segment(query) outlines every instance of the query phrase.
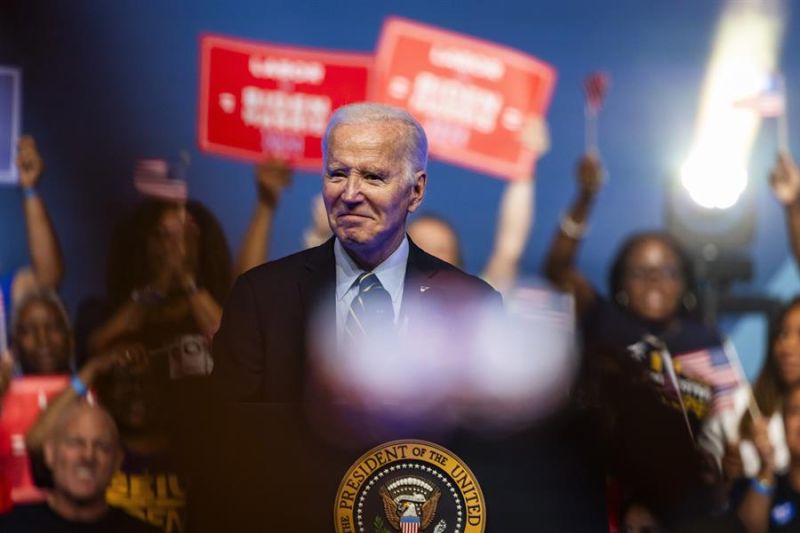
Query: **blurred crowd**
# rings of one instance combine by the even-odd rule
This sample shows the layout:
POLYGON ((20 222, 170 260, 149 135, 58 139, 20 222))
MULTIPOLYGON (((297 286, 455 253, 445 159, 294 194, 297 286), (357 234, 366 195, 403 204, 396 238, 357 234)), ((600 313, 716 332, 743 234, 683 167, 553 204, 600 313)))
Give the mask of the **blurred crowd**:
MULTIPOLYGON (((25 136, 19 141, 17 163, 31 265, 0 273, 3 343, 0 365, 0 393, 4 394, 0 427, 0 531, 61 531, 64 523, 95 523, 100 531, 192 531, 192 494, 207 457, 197 451, 213 391, 210 381, 215 365, 212 343, 234 278, 268 260, 274 216, 293 171, 281 160, 267 160, 255 167, 255 205, 238 254, 234 258, 219 222, 208 208, 193 199, 149 192, 116 223, 108 254, 105 297, 82 300, 75 318, 68 315, 57 291, 65 274, 58 232, 36 187, 46 171, 33 137, 25 136)), ((755 382, 748 384, 726 340, 714 326, 701 322, 692 263, 674 236, 659 230, 632 233, 618 251, 609 254, 608 288, 593 286, 578 266, 579 247, 587 235, 592 209, 604 185, 604 169, 597 153, 589 153, 577 162, 575 198, 566 210, 543 261, 542 274, 555 290, 570 294, 574 303, 579 363, 574 379, 564 385, 555 415, 565 423, 557 429, 571 443, 581 463, 602 482, 597 492, 574 494, 572 498, 598 497, 603 505, 603 527, 622 532, 693 531, 788 531, 800 528, 800 299, 791 300, 770 327, 766 357, 755 382)), ((534 176, 513 176, 507 183, 500 203, 494 245, 481 277, 509 298, 519 289, 521 260, 534 220, 534 176)), ((428 252, 462 269, 461 237, 442 216, 423 212, 408 225, 409 239, 428 252)), ((788 153, 779 155, 770 179, 775 197, 785 210, 792 254, 800 261, 800 171, 788 153)), ((315 247, 332 237, 324 207, 318 196, 312 203, 303 247, 315 247)), ((533 147, 543 157, 549 148, 546 127, 542 125, 533 147)))

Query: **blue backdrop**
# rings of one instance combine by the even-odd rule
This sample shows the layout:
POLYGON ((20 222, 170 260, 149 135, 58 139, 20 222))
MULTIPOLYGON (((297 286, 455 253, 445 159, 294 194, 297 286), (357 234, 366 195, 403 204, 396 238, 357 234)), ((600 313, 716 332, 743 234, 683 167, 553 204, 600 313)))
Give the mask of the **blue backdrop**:
MULTIPOLYGON (((272 42, 359 51, 372 51, 385 15, 398 15, 501 43, 537 56, 555 66, 560 75, 549 116, 553 149, 538 165, 536 226, 524 258, 524 271, 537 275, 544 251, 574 190, 573 166, 583 147, 582 81, 588 72, 600 68, 612 73, 612 87, 600 121, 600 147, 611 178, 600 199, 579 264, 594 282, 603 288, 610 257, 622 239, 633 230, 657 227, 663 223, 664 188, 688 152, 714 29, 724 2, 559 1, 494 0, 374 2, 347 0, 334 2, 241 0, 226 2, 164 0, 157 2, 84 0, 80 2, 31 2, 7 0, 0 7, 0 64, 22 66, 24 90, 23 130, 35 134, 48 167, 40 189, 51 210, 66 253, 67 272, 63 293, 71 311, 84 296, 103 293, 107 242, 117 214, 136 200, 131 178, 133 162, 141 156, 175 158, 183 148, 191 152, 190 195, 209 205, 222 221, 233 250, 237 250, 255 199, 251 167, 245 164, 199 153, 196 147, 198 40, 203 31, 272 42)), ((479 272, 490 251, 502 182, 439 162, 432 162, 426 208, 451 220, 462 237, 467 269, 479 272)), ((751 252, 757 264, 754 282, 741 290, 760 291, 768 287, 785 298, 791 295, 795 266, 785 266, 788 254, 782 211, 768 191, 766 179, 777 144, 771 128, 763 128, 750 165, 750 185, 756 197, 758 226, 751 252)), ((309 201, 319 187, 319 177, 301 173, 284 197, 276 217, 271 256, 277 257, 297 250, 309 218, 309 201)), ((28 262, 18 191, 0 187, 0 272, 28 262)), ((800 84, 800 31, 790 18, 780 63, 787 77, 790 106, 800 84)), ((752 333, 742 355, 750 372, 758 365, 762 340, 752 333)), ((789 125, 800 125, 800 107, 791 107, 789 125)), ((800 143, 794 141, 793 152, 800 157, 800 143)))

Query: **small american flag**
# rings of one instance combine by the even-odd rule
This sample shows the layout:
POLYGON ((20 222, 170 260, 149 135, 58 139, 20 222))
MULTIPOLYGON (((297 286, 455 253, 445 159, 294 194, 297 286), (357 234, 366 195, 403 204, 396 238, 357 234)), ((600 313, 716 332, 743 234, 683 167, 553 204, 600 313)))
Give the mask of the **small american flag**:
POLYGON ((586 98, 587 108, 593 113, 597 113, 602 105, 608 89, 610 78, 607 73, 598 71, 589 74, 584 82, 584 87, 586 98))
POLYGON ((687 375, 701 380, 711 385, 713 392, 712 410, 718 412, 732 408, 734 404, 734 393, 741 383, 742 379, 736 367, 732 364, 724 346, 715 346, 706 349, 679 355, 675 357, 675 361, 679 366, 681 372, 687 375))
POLYGON ((418 533, 419 528, 420 524, 420 518, 415 516, 404 516, 400 518, 401 533, 418 533))
POLYGON ((177 202, 186 202, 188 195, 188 189, 187 184, 184 180, 172 179, 169 175, 169 166, 166 161, 159 159, 143 159, 137 161, 134 171, 134 183, 137 190, 143 195, 162 200, 177 202))
POLYGON ((783 79, 781 75, 777 74, 767 76, 763 89, 758 93, 734 102, 735 107, 750 109, 763 117, 772 118, 781 116, 785 113, 786 103, 783 79))

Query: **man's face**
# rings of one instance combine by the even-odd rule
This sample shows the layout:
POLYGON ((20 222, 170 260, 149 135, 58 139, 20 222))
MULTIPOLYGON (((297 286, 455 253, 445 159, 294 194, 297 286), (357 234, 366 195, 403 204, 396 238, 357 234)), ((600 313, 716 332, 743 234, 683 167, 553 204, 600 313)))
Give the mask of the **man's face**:
POLYGON ((105 491, 115 471, 119 468, 122 455, 108 419, 96 408, 86 406, 77 409, 58 437, 45 445, 45 459, 53 474, 54 490, 63 497, 78 504, 96 503, 105 499, 105 491))
POLYGON ((413 180, 409 180, 407 174, 409 170, 404 159, 404 130, 395 123, 379 123, 356 124, 341 124, 334 129, 329 137, 325 174, 323 180, 323 197, 331 229, 345 248, 358 254, 379 255, 381 251, 392 252, 404 237, 406 216, 417 209, 423 199, 427 175, 422 171, 416 173, 413 180))

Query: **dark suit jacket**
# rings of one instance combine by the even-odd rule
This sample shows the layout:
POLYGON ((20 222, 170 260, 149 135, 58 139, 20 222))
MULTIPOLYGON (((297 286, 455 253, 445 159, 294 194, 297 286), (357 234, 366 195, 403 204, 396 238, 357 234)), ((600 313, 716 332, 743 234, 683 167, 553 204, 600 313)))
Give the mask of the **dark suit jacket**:
MULTIPOLYGON (((215 366, 213 376, 218 392, 227 401, 293 402, 301 400, 307 360, 308 325, 316 312, 335 320, 335 264, 333 238, 322 245, 257 267, 240 276, 234 286, 224 311, 221 326, 214 339, 215 366)), ((457 307, 460 302, 486 300, 500 304, 500 295, 486 283, 423 251, 409 240, 409 252, 402 308, 406 309, 414 304, 457 307)), ((409 327, 413 327, 413 315, 409 327)))
MULTIPOLYGON (((352 450, 338 449, 318 437, 307 418, 307 388, 309 324, 317 311, 335 323, 335 260, 332 239, 322 245, 257 267, 238 277, 225 308, 220 329, 214 339, 215 366, 212 377, 218 401, 208 435, 216 438, 205 463, 210 475, 199 481, 203 511, 220 510, 193 523, 204 531, 331 531, 334 498, 338 484, 347 469, 366 449, 352 450)), ((488 284, 424 252, 409 240, 409 253, 401 314, 415 303, 425 306, 441 306, 445 309, 462 309, 465 302, 487 301, 501 307, 501 297, 488 284)), ((414 328, 414 316, 409 316, 409 332, 414 328)))

